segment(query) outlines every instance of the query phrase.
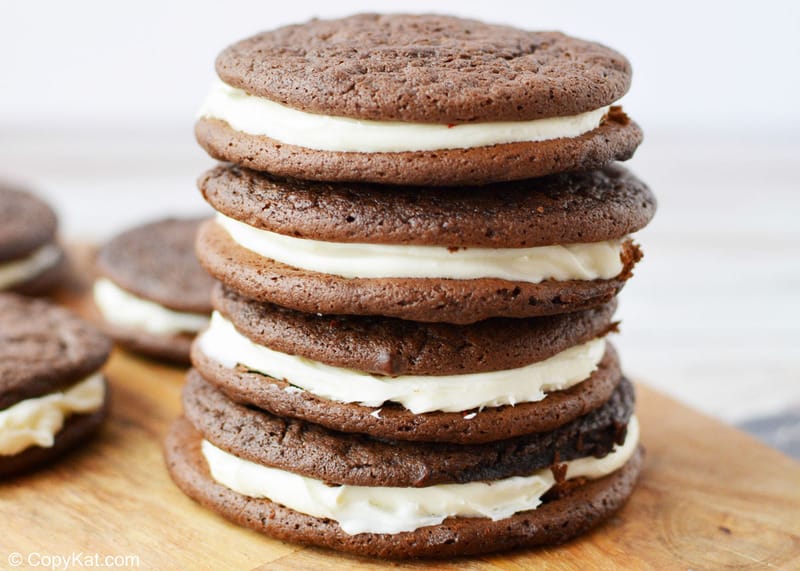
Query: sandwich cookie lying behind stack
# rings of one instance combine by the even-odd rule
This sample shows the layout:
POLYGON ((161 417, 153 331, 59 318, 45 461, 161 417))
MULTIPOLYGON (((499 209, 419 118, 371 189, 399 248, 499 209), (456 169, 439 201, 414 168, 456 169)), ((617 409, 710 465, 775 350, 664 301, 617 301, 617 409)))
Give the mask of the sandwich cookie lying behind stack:
POLYGON ((40 199, 25 191, 5 186, 0 183, 0 290, 7 290, 28 295, 38 295, 45 294, 59 284, 67 272, 67 261, 61 246, 56 242, 57 218, 52 209, 40 199))
POLYGON ((109 401, 107 383, 100 370, 111 352, 111 341, 90 325, 64 309, 40 300, 31 300, 4 292, 0 297, 0 476, 13 475, 49 462, 66 451, 84 442, 102 423, 107 415, 109 401))
POLYGON ((103 247, 98 257, 97 265, 100 275, 94 285, 94 303, 102 318, 103 326, 118 343, 131 350, 153 358, 179 363, 188 363, 190 344, 196 333, 207 325, 211 311, 210 294, 213 281, 198 263, 194 254, 195 234, 202 219, 167 219, 149 223, 129 230, 115 237, 103 247))

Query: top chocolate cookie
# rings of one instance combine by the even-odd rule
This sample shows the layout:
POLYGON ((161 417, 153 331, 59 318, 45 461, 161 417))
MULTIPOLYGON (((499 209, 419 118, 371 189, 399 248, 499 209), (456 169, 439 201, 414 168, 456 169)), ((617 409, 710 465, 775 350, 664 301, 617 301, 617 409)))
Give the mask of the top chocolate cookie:
POLYGON ((614 103, 628 91, 632 74, 628 60, 610 48, 554 32, 535 32, 440 15, 387 15, 361 14, 337 20, 315 20, 262 33, 234 44, 219 54, 216 67, 221 81, 215 83, 201 110, 195 129, 197 140, 212 157, 280 176, 311 180, 430 186, 456 186, 533 178, 555 173, 593 169, 630 158, 642 139, 642 130, 614 103))
POLYGON ((10 293, 0 293, 0 410, 26 399, 38 397, 70 385, 99 369, 107 359, 111 351, 111 342, 95 328, 65 309, 40 300, 30 300, 10 293))
POLYGON ((431 123, 465 123, 489 121, 519 121, 578 114, 608 105, 622 97, 630 87, 631 67, 625 57, 607 47, 554 32, 538 32, 439 15, 394 15, 360 14, 338 20, 318 20, 264 32, 228 47, 217 57, 216 71, 224 83, 302 111, 363 119, 431 123))
POLYGON ((132 228, 117 235, 104 246, 98 255, 97 266, 100 273, 131 293, 176 311, 210 314, 211 310, 210 294, 213 281, 198 263, 194 253, 194 241, 196 232, 203 219, 199 218, 187 219, 167 218, 132 228))

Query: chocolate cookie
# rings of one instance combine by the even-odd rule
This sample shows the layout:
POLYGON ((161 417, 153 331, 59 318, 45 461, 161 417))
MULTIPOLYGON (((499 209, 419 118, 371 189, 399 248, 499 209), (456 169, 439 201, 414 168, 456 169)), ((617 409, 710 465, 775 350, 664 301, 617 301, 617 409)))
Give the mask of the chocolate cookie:
POLYGON ((463 149, 444 149, 433 151, 382 152, 360 153, 310 149, 282 142, 263 135, 254 135, 235 130, 227 122, 202 116, 196 123, 195 134, 198 143, 215 159, 236 163, 254 170, 269 172, 280 176, 332 182, 368 182, 395 185, 449 186, 490 184, 495 182, 529 179, 567 171, 596 169, 615 161, 628 160, 642 141, 643 134, 639 126, 618 108, 612 108, 604 123, 592 131, 575 137, 554 139, 530 143, 521 142, 463 149))
POLYGON ((381 375, 453 375, 513 369, 544 360, 572 347, 602 336, 617 328, 612 319, 616 306, 614 301, 594 309, 555 316, 526 319, 495 318, 464 326, 441 323, 422 323, 389 318, 354 316, 323 316, 294 311, 270 304, 253 302, 218 284, 214 290, 213 301, 215 308, 233 324, 239 332, 255 343, 286 354, 297 355, 333 366, 358 370, 381 375))
MULTIPOLYGON (((100 369, 110 354, 112 342, 97 330, 68 311, 40 300, 32 300, 8 293, 0 295, 0 413, 21 402, 65 391, 88 379, 100 369)), ((108 401, 107 385, 103 379, 105 400, 95 411, 68 416, 62 429, 54 435, 54 442, 52 447, 29 447, 19 452, 7 455, 0 454, 0 475, 6 475, 27 469, 53 458, 82 441, 101 424, 107 413, 108 401)))
POLYGON ((50 256, 51 261, 46 268, 34 276, 22 282, 12 286, 5 290, 15 293, 27 296, 43 296, 48 294, 65 282, 69 280, 71 268, 69 258, 61 245, 56 243, 45 245, 45 248, 52 248, 50 256))
POLYGON ((556 498, 545 502, 536 509, 519 513, 498 521, 485 518, 449 518, 440 524, 394 534, 365 533, 354 535, 345 534, 336 522, 302 514, 265 499, 254 499, 235 492, 213 480, 200 450, 202 435, 184 418, 174 423, 165 443, 165 457, 171 477, 188 496, 237 524, 254 529, 278 539, 330 548, 365 555, 386 558, 409 558, 418 557, 447 558, 517 548, 561 543, 600 524, 621 507, 632 492, 642 466, 643 454, 641 447, 621 469, 601 479, 586 481, 570 487, 556 498))
POLYGON ((196 251, 201 264, 217 279, 246 297, 305 312, 340 315, 380 315, 416 321, 466 324, 493 317, 534 317, 582 310, 608 303, 621 290, 641 255, 639 248, 631 241, 625 242, 622 250, 623 270, 613 279, 552 281, 536 283, 511 281, 494 278, 467 279, 461 280, 437 278, 347 278, 294 268, 259 255, 237 244, 226 231, 212 220, 202 225, 198 233, 196 251))
POLYGON ((128 327, 119 327, 105 321, 101 324, 103 329, 118 344, 131 352, 157 360, 181 366, 185 366, 190 364, 191 345, 195 337, 195 333, 161 334, 154 334, 143 331, 138 331, 128 327))
POLYGON ((29 295, 39 295, 48 292, 64 278, 68 267, 63 249, 56 243, 57 218, 52 209, 42 200, 27 192, 0 184, 0 290, 6 290, 29 295))
POLYGON ((218 56, 215 67, 222 81, 251 93, 308 112, 373 120, 437 123, 528 120, 576 114, 614 103, 628 91, 631 75, 630 63, 620 54, 602 45, 573 38, 557 32, 536 32, 441 15, 395 15, 361 14, 335 20, 317 20, 267 31, 233 44, 218 56))
POLYGON ((96 329, 67 310, 41 300, 31 300, 9 293, 0 293, 0 411, 23 400, 39 397, 75 384, 101 368, 111 352, 111 341, 96 329))
POLYGON ((294 419, 284 419, 263 411, 236 404, 194 370, 189 371, 183 393, 184 414, 205 439, 236 456, 256 463, 289 471, 333 484, 368 486, 421 487, 444 483, 461 483, 526 475, 559 461, 591 456, 602 457, 624 441, 626 427, 633 410, 633 386, 623 379, 606 404, 549 432, 527 434, 516 438, 475 445, 397 441, 389 441, 358 434, 346 434, 294 419))
POLYGON ((360 184, 330 184, 278 178, 232 165, 220 165, 204 174, 197 183, 205 198, 215 210, 251 226, 284 235, 333 242, 459 247, 518 248, 605 241, 624 237, 645 227, 656 212, 656 199, 648 187, 626 169, 616 165, 593 171, 563 174, 523 181, 482 186, 436 189, 360 184))
POLYGON ((567 389, 551 392, 541 401, 452 413, 439 411, 420 414, 414 414, 398 404, 385 403, 382 407, 368 407, 353 403, 340 403, 293 388, 287 381, 248 371, 242 367, 234 369, 226 368, 203 354, 195 343, 192 352, 192 363, 204 378, 219 388, 233 401, 256 406, 278 416, 296 418, 337 431, 362 433, 378 438, 431 442, 450 442, 462 444, 486 443, 511 438, 529 433, 550 431, 603 405, 610 397, 623 378, 615 350, 609 343, 603 360, 589 378, 567 389))
POLYGON ((101 274, 135 295, 180 312, 211 313, 210 290, 213 282, 198 264, 194 254, 194 242, 196 232, 203 219, 184 219, 168 218, 139 226, 124 232, 111 239, 100 251, 96 265, 101 274))
POLYGON ((190 346, 196 332, 203 327, 211 311, 210 294, 213 281, 198 263, 194 253, 195 234, 203 219, 178 219, 170 218, 139 226, 116 236, 103 247, 98 256, 97 264, 101 277, 111 283, 95 284, 95 304, 102 319, 104 328, 117 342, 128 349, 157 359, 184 364, 188 363, 190 346), (139 306, 151 302, 149 309, 124 309, 124 306, 139 306), (144 319, 146 310, 154 313, 153 319, 144 319), (128 316, 134 313, 132 321, 128 316))
POLYGON ((217 59, 217 72, 225 87, 207 101, 195 128, 198 141, 213 157, 280 175, 324 181, 368 181, 377 183, 452 186, 531 178, 558 172, 596 168, 617 160, 629 159, 642 139, 641 130, 617 107, 607 108, 629 90, 631 66, 622 55, 604 46, 553 32, 536 32, 440 15, 387 15, 363 14, 336 20, 317 20, 262 33, 229 46, 217 59), (536 121, 550 122, 547 134, 513 137, 505 122, 515 122, 514 128, 536 121), (286 121, 286 131, 275 131, 277 121, 253 122, 253 109, 247 105, 263 105, 286 121), (330 126, 330 117, 337 121, 335 139, 322 143, 313 137, 330 126), (469 142, 462 134, 474 126, 480 126, 480 138, 469 142), (406 126, 421 127, 400 137, 397 130, 406 126), (587 120, 578 131, 566 128, 563 122, 575 124, 587 120), (444 133, 443 139, 425 140, 432 132, 444 133), (503 133, 486 138, 486 130, 500 129, 503 133), (377 135, 379 142, 364 135, 365 130, 377 135), (344 142, 351 136, 356 144, 344 142))

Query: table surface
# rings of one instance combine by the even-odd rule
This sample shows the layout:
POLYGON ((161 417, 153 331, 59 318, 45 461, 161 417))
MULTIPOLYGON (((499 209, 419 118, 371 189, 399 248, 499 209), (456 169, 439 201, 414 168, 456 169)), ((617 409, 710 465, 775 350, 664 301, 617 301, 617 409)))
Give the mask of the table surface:
MULTIPOLYGON (((112 387, 112 415, 97 439, 48 469, 0 484, 0 569, 14 552, 24 557, 87 555, 134 557, 140 569, 319 569, 382 568, 387 564, 279 542, 233 525, 189 500, 171 483, 162 460, 161 444, 170 422, 179 414, 183 370, 146 361, 116 350, 105 370, 112 387)), ((430 565, 438 569, 529 569, 534 565, 549 569, 725 569, 800 568, 800 464, 735 429, 687 407, 640 383, 637 404, 647 456, 640 483, 628 504, 603 527, 560 548, 522 551, 430 565)), ((84 287, 79 283, 71 290, 60 293, 59 302, 85 312, 84 287)), ((423 568, 429 564, 391 564, 398 569, 423 568)))

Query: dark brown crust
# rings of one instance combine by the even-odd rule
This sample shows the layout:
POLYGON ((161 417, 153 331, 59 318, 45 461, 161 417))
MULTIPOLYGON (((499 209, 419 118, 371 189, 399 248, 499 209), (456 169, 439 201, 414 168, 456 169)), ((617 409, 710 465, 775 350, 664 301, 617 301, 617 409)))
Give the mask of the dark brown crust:
POLYGON ((632 274, 632 268, 642 256, 636 244, 628 241, 624 252, 625 266, 620 276, 607 280, 579 281, 547 281, 537 284, 490 278, 466 280, 419 278, 350 279, 298 269, 263 257, 235 243, 225 231, 212 220, 202 225, 198 233, 196 250, 199 260, 212 276, 246 297, 304 312, 340 315, 380 315, 416 321, 467 324, 494 317, 524 318, 571 312, 600 306, 612 300, 632 274))
POLYGON ((377 440, 364 435, 335 432, 313 424, 293 419, 285 419, 235 403, 202 377, 196 370, 190 370, 183 392, 184 415, 207 440, 234 455, 259 464, 286 470, 333 484, 367 486, 420 487, 446 483, 463 483, 527 475, 556 462, 591 456, 602 457, 624 441, 627 425, 634 408, 633 386, 626 380, 622 381, 610 399, 599 408, 550 432, 536 433, 502 441, 478 445, 377 440))
POLYGON ((173 480, 183 492, 196 501, 239 525, 257 530, 277 539, 318 546, 367 556, 396 559, 425 557, 442 559, 518 548, 562 543, 600 524, 622 507, 632 492, 642 467, 644 453, 641 447, 623 467, 608 476, 572 488, 558 499, 544 503, 535 510, 518 513, 506 519, 494 522, 487 518, 450 518, 438 525, 395 534, 366 534, 350 535, 343 532, 336 522, 305 515, 266 500, 249 498, 231 490, 213 480, 200 450, 201 435, 182 417, 174 423, 166 439, 164 451, 167 467, 173 480))
POLYGON ((149 358, 181 366, 188 366, 190 362, 190 355, 191 345, 194 339, 194 334, 157 335, 121 327, 103 321, 100 326, 119 345, 130 351, 149 358))
POLYGON ((176 311, 206 314, 211 313, 210 294, 213 281, 198 263, 194 254, 194 243, 196 231, 203 219, 178 219, 170 218, 153 222, 130 229, 116 236, 103 247, 97 258, 97 266, 99 273, 127 291, 176 311))
POLYGON ((109 356, 112 346, 110 339, 92 326, 65 309, 41 300, 29 299, 10 293, 0 293, 0 411, 20 401, 50 393, 80 381, 101 368, 109 356))
POLYGON ((602 45, 573 38, 558 32, 536 32, 442 15, 360 14, 336 20, 317 20, 260 33, 228 47, 217 57, 216 70, 222 80, 245 91, 309 112, 367 119, 438 123, 527 120, 556 116, 573 115, 605 106, 619 99, 628 90, 631 78, 630 64, 622 55, 602 45))
POLYGON ((68 257, 62 248, 59 245, 60 256, 54 264, 37 275, 26 281, 11 287, 8 291, 27 296, 41 296, 49 293, 67 280, 71 266, 68 257))
POLYGON ((586 380, 566 390, 553 392, 541 401, 455 413, 441 412, 414 414, 397 404, 386 404, 380 407, 370 407, 341 403, 318 397, 306 391, 287 391, 288 382, 241 369, 229 369, 209 358, 195 344, 192 349, 192 362, 205 379, 219 387, 232 401, 256 406, 280 417, 295 418, 323 426, 336 431, 368 434, 373 437, 399 440, 477 444, 507 439, 526 434, 551 431, 599 407, 609 399, 622 378, 617 355, 613 347, 608 343, 606 353, 597 370, 586 380), (473 412, 478 412, 473 418, 463 418, 473 412), (373 416, 376 410, 380 410, 377 416, 373 416))
POLYGON ((569 348, 602 336, 617 328, 612 319, 616 306, 614 301, 594 309, 555 316, 524 319, 495 318, 468 325, 412 322, 398 319, 357 316, 322 316, 289 310, 272 304, 253 302, 218 284, 214 289, 213 302, 216 309, 235 325, 238 331, 256 343, 286 354, 298 355, 333 366, 353 369, 381 375, 447 375, 475 373, 519 368, 551 357, 569 348))
POLYGON ((516 248, 604 241, 623 237, 641 229, 653 218, 657 200, 647 186, 624 168, 615 164, 601 169, 476 187, 428 188, 357 184, 338 184, 282 179, 233 165, 220 165, 204 174, 197 183, 205 198, 214 209, 251 226, 289 236, 334 242, 461 247, 516 248))
POLYGON ((18 475, 50 462, 85 441, 102 426, 108 414, 110 406, 110 392, 108 383, 104 378, 105 388, 105 399, 102 407, 95 412, 90 414, 73 415, 67 418, 61 430, 57 433, 52 447, 46 448, 36 446, 28 448, 15 455, 9 456, 0 455, 0 478, 18 475))
POLYGON ((57 227, 57 218, 51 207, 40 199, 26 191, 12 188, 0 184, 0 262, 7 261, 27 256, 40 247, 53 240, 57 227))
POLYGON ((195 135, 199 144, 214 158, 283 177, 332 182, 367 182, 398 185, 441 186, 477 185, 533 178, 564 172, 601 168, 615 161, 630 159, 643 138, 641 128, 618 109, 612 107, 612 112, 601 126, 580 136, 535 142, 521 142, 465 149, 388 153, 343 152, 315 150, 283 143, 265 136, 248 134, 234 130, 225 121, 200 117, 195 126, 195 135))

